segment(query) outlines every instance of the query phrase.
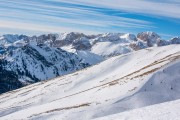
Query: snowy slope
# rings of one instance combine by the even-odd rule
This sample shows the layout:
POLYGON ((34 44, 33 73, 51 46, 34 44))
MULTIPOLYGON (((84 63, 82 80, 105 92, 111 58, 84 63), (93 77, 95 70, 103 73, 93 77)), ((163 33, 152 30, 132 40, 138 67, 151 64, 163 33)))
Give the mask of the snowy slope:
POLYGON ((96 119, 92 119, 95 120, 179 120, 180 116, 180 100, 175 100, 177 101, 174 101, 158 104, 146 107, 133 110, 125 112, 118 114, 113 115, 100 118, 96 119))
POLYGON ((136 108, 177 99, 180 99, 180 84, 179 80, 180 76, 180 45, 168 45, 170 46, 148 48, 127 54, 110 58, 107 60, 91 67, 78 71, 74 73, 53 79, 49 81, 38 83, 4 94, 0 96, 0 115, 1 119, 59 119, 69 120, 76 119, 80 120, 97 118, 117 113, 136 108))

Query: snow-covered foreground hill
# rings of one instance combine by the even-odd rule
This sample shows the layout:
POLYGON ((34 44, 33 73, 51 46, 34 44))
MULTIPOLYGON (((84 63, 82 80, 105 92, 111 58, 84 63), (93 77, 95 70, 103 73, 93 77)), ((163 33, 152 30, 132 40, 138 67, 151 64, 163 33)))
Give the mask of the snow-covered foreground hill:
POLYGON ((168 45, 170 46, 148 48, 127 54, 110 58, 98 64, 71 74, 56 78, 51 80, 33 84, 23 88, 0 95, 0 115, 1 119, 11 120, 14 119, 55 119, 76 120, 74 119, 83 120, 92 119, 118 113, 128 110, 173 100, 180 99, 180 80, 179 82, 180 74, 180 45, 168 45))
POLYGON ((179 120, 180 116, 180 100, 175 100, 177 101, 174 101, 158 104, 142 108, 137 109, 130 111, 125 112, 118 114, 113 115, 100 118, 93 120, 179 120))

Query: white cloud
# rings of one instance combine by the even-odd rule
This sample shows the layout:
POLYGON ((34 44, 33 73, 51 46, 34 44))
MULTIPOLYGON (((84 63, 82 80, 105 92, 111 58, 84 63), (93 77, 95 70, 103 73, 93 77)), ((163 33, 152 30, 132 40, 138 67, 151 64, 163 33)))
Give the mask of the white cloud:
POLYGON ((123 17, 123 12, 147 14, 154 16, 160 16, 176 18, 180 18, 180 8, 178 0, 163 0, 167 2, 151 0, 107 0, 50 0, 28 0, 30 1, 24 0, 1 0, 0 9, 0 28, 6 28, 13 29, 15 28, 23 30, 47 32, 65 32, 76 31, 89 33, 108 32, 117 32, 129 30, 130 33, 132 29, 147 29, 156 28, 155 24, 151 22, 145 20, 141 20, 137 18, 131 18, 123 17), (114 10, 121 11, 120 15, 111 15, 110 13, 106 14, 106 12, 102 9, 109 10, 114 10), (113 29, 114 26, 117 29, 113 29))
POLYGON ((61 0, 53 0, 56 1, 62 1, 71 3, 76 4, 88 5, 100 7, 104 7, 109 8, 121 10, 138 13, 150 14, 160 16, 176 18, 180 18, 180 3, 179 5, 180 1, 178 0, 164 0, 160 2, 156 1, 148 0, 128 0, 73 0, 69 1, 61 0))
POLYGON ((30 23, 15 22, 11 21, 4 21, 0 20, 0 28, 12 29, 17 30, 21 30, 32 31, 40 33, 40 32, 44 33, 42 32, 46 33, 48 32, 53 33, 64 32, 64 31, 68 32, 72 32, 72 29, 76 32, 83 32, 83 31, 87 33, 91 34, 95 33, 93 31, 83 30, 76 28, 73 29, 74 28, 62 27, 58 27, 45 25, 30 23))
MULTIPOLYGON (((110 30, 113 26, 118 27, 129 29, 127 28, 150 28, 154 27, 152 23, 144 20, 140 20, 133 18, 129 18, 117 16, 114 16, 110 14, 105 14, 96 10, 92 8, 81 7, 73 6, 69 6, 61 5, 62 0, 58 1, 60 5, 52 4, 46 4, 47 0, 37 1, 15 0, 3 0, 5 1, 0 4, 0 18, 2 18, 0 27, 3 28, 9 28, 9 30, 12 26, 13 28, 17 27, 17 29, 42 31, 46 32, 50 32, 63 31, 61 32, 77 31, 81 32, 81 31, 85 32, 90 33, 94 30, 94 32, 104 32, 109 30, 110 32, 116 31, 118 30, 110 30)), ((64 1, 64 3, 69 3, 69 1, 64 1)), ((90 5, 94 5, 92 4, 87 4, 90 5)))

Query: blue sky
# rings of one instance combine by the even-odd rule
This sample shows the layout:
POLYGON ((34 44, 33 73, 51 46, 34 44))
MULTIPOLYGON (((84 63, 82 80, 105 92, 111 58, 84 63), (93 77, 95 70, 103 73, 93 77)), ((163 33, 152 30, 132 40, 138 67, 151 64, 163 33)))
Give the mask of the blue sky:
POLYGON ((6 33, 21 34, 35 35, 39 34, 48 33, 75 32, 82 32, 88 34, 93 34, 109 32, 115 32, 132 33, 136 34, 143 31, 154 31, 161 35, 163 39, 168 39, 174 36, 180 36, 180 0, 0 0, 0 34, 8 34, 6 33))

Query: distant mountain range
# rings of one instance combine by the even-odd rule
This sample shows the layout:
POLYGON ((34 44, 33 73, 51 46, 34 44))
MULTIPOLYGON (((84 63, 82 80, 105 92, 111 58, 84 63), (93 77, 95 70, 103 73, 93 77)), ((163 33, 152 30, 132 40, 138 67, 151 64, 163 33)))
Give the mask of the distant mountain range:
POLYGON ((162 40, 160 36, 153 32, 143 32, 136 35, 127 33, 109 33, 94 35, 87 35, 80 33, 70 32, 72 33, 52 34, 36 36, 16 35, 8 34, 0 36, 0 93, 2 93, 19 88, 26 85, 40 81, 50 79, 80 70, 103 61, 113 56, 124 54, 146 48, 156 46, 164 46, 172 44, 180 44, 180 38, 178 37, 173 38, 170 40, 162 40))

